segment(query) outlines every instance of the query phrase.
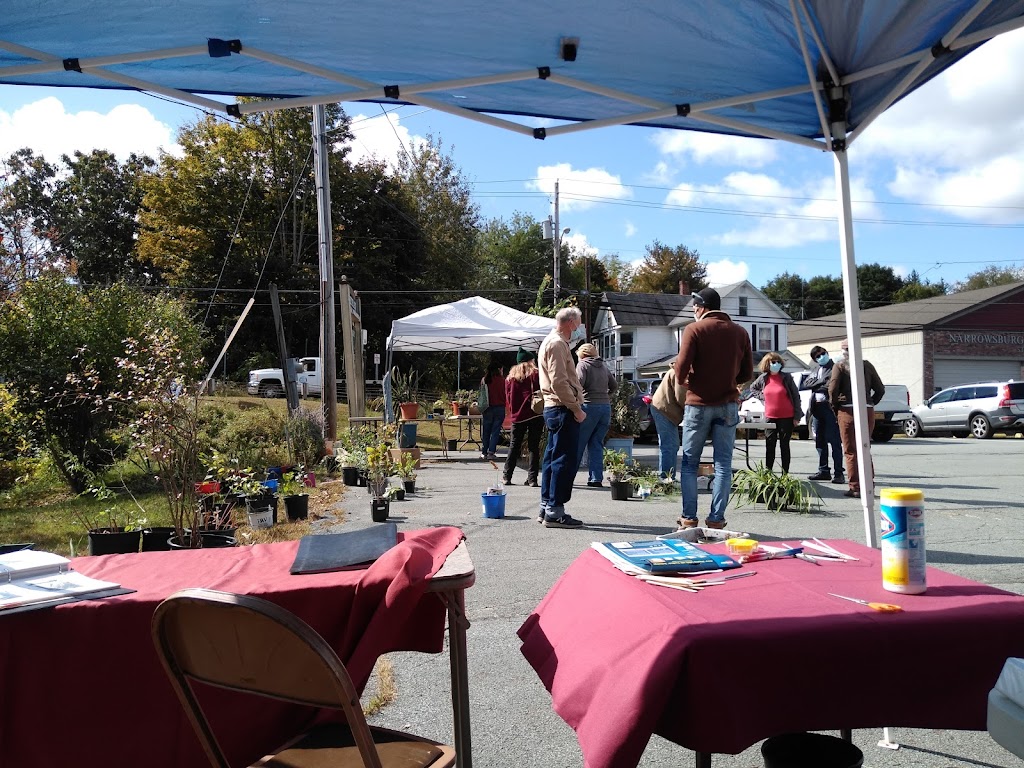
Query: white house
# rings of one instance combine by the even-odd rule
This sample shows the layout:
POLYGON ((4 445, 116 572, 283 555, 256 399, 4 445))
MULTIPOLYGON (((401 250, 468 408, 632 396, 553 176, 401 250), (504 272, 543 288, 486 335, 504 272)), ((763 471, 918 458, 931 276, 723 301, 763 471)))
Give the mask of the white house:
MULTIPOLYGON (((593 336, 601 354, 612 370, 626 379, 659 375, 665 370, 678 352, 682 329, 693 320, 691 295, 605 292, 594 323, 593 336)), ((768 351, 780 351, 787 359, 786 370, 803 369, 803 362, 784 353, 788 345, 788 325, 793 321, 766 296, 747 280, 724 286, 715 286, 722 299, 722 310, 746 329, 751 339, 755 363, 768 351)))

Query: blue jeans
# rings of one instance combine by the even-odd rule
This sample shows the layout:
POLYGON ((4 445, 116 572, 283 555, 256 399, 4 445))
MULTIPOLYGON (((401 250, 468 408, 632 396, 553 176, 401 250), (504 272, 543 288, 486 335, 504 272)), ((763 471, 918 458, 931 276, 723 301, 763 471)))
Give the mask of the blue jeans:
POLYGON ((730 494, 732 475, 732 459, 738 421, 738 404, 734 402, 716 406, 687 405, 684 412, 681 471, 680 477, 682 501, 682 517, 697 520, 697 472, 705 442, 711 436, 715 473, 712 489, 711 508, 707 519, 712 522, 724 522, 726 508, 730 494))
POLYGON ((484 411, 482 415, 481 426, 481 441, 482 443, 481 452, 486 454, 495 452, 497 447, 501 428, 505 418, 506 410, 504 406, 489 406, 484 411))
POLYGON ((818 471, 827 473, 829 469, 829 462, 828 457, 830 448, 835 475, 842 475, 844 464, 839 429, 836 417, 827 401, 812 403, 811 411, 812 415, 812 425, 815 435, 815 443, 818 455, 818 471))
POLYGON ((578 465, 574 463, 578 455, 578 442, 580 427, 570 410, 563 406, 553 406, 544 408, 543 418, 548 431, 548 439, 541 467, 541 499, 540 504, 548 519, 558 519, 564 512, 564 504, 570 500, 575 473, 578 465))
POLYGON ((676 478, 677 455, 680 445, 680 441, 678 425, 674 424, 668 417, 652 406, 649 410, 655 424, 658 436, 659 446, 659 464, 658 468, 659 474, 662 478, 676 478))
POLYGON ((578 441, 577 457, 575 468, 579 468, 585 449, 588 456, 588 481, 599 482, 603 480, 603 449, 604 440, 610 425, 611 407, 609 403, 583 404, 583 410, 588 416, 580 425, 578 441))

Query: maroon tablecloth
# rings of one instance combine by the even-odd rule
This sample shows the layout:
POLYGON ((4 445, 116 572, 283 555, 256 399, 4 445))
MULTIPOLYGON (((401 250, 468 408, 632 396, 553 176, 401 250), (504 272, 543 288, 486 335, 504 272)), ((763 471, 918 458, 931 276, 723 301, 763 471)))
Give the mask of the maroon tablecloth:
MULTIPOLYGON (((424 594, 430 578, 463 538, 460 530, 448 527, 399 534, 399 544, 366 569, 291 577, 288 571, 296 553, 297 541, 228 549, 144 553, 75 559, 72 567, 85 574, 137 590, 134 594, 68 604, 42 610, 0 617, 0 678, 4 698, 0 713, 0 764, 28 768, 52 768, 59 765, 114 766, 144 765, 148 768, 190 768, 209 764, 159 663, 151 638, 150 623, 156 604, 180 588, 202 587, 263 597, 299 615, 334 646, 360 690, 369 678, 378 655, 398 649, 437 653, 443 648, 445 608, 437 596, 424 594)), ((232 722, 246 724, 235 736, 220 740, 232 764, 247 764, 279 745, 283 736, 317 714, 307 709, 213 689, 201 693, 219 737, 228 734, 232 722)))
POLYGON ((1024 597, 928 568, 928 593, 916 596, 897 595, 881 589, 880 552, 848 541, 834 541, 836 548, 860 558, 860 562, 813 564, 793 558, 745 565, 758 574, 693 594, 651 586, 621 572, 594 551, 584 552, 567 570, 519 630, 523 653, 551 694, 555 711, 575 730, 588 768, 636 766, 653 732, 695 751, 736 754, 766 737, 792 731, 895 726, 972 730, 986 728, 986 698, 1007 656, 1024 656, 1024 597), (904 606, 903 613, 884 614, 829 596, 828 592, 904 606))

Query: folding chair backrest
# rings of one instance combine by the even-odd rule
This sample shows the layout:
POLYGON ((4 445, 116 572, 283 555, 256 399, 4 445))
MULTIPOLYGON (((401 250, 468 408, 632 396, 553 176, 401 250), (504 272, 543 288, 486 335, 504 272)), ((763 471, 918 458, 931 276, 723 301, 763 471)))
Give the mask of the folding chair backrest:
POLYGON ((152 620, 153 641, 178 695, 214 766, 228 766, 189 683, 194 680, 228 689, 304 704, 342 709, 367 765, 379 765, 375 748, 359 702, 359 696, 342 662, 323 638, 299 618, 279 606, 259 598, 203 589, 188 589, 177 592, 159 605, 152 620))

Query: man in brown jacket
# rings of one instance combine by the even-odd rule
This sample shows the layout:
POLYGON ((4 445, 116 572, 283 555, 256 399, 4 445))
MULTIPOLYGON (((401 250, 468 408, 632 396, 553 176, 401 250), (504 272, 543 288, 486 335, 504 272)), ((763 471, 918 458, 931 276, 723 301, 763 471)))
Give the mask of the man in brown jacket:
MULTIPOLYGON (((841 344, 842 354, 840 359, 834 364, 828 386, 829 400, 837 418, 846 467, 849 489, 844 495, 848 497, 860 498, 860 481, 857 448, 858 442, 855 427, 851 372, 848 354, 848 340, 843 340, 841 344)), ((876 370, 869 361, 863 360, 867 407, 867 429, 869 436, 873 429, 874 419, 873 406, 882 400, 885 388, 876 370)), ((873 461, 870 469, 873 477, 873 461)))
POLYGON ((706 288, 692 295, 695 321, 684 329, 678 356, 673 365, 677 380, 688 387, 683 420, 682 455, 680 477, 682 504, 682 516, 678 523, 683 527, 697 527, 697 472, 705 442, 710 435, 713 448, 715 473, 712 489, 711 507, 705 527, 720 529, 726 527, 725 510, 729 500, 732 478, 732 458, 738 421, 738 387, 753 377, 753 362, 750 340, 746 331, 721 310, 721 298, 715 289, 706 288))
POLYGON ((543 418, 548 431, 548 439, 541 467, 541 494, 539 522, 550 528, 579 528, 583 523, 564 512, 564 505, 571 499, 572 487, 578 464, 578 445, 580 425, 587 417, 583 409, 583 391, 577 376, 568 341, 583 338, 580 309, 573 307, 560 309, 555 317, 556 326, 542 342, 538 356, 539 381, 545 404, 543 418))

